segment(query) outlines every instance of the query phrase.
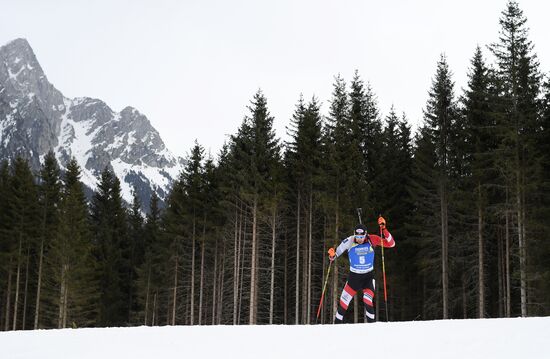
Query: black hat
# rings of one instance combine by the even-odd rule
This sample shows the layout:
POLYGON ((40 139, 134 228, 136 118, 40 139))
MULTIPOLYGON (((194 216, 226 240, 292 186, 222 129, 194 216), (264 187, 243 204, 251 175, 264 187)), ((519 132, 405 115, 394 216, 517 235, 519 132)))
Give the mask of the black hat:
POLYGON ((362 224, 358 224, 355 228, 354 233, 356 235, 366 235, 367 233, 367 228, 366 226, 362 224))

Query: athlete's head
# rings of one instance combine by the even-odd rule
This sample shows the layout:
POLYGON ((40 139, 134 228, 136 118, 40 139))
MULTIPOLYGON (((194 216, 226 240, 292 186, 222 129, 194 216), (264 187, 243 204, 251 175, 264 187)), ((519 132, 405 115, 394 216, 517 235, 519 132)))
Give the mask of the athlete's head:
POLYGON ((366 226, 362 224, 358 224, 355 228, 354 232, 354 236, 355 240, 358 244, 363 244, 366 239, 367 234, 367 230, 366 226))

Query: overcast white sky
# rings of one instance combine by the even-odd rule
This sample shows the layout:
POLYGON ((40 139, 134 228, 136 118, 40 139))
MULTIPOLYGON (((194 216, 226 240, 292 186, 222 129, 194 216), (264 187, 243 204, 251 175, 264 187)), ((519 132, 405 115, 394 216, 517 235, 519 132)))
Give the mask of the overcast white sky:
MULTIPOLYGON (((86 96, 100 98, 118 112, 129 104, 145 114, 174 153, 183 156, 187 154, 195 138, 215 155, 229 134, 235 133, 247 111, 246 106, 259 87, 264 91, 279 136, 283 137, 301 92, 307 100, 314 94, 322 103, 322 112, 326 115, 334 78, 339 72, 348 82, 357 68, 365 81, 369 81, 378 97, 381 112, 385 115, 393 103, 399 112, 405 112, 411 123, 419 123, 439 55, 446 52, 458 91, 465 86, 467 70, 476 45, 484 46, 497 40, 499 27, 498 20, 507 0, 418 1, 396 0, 319 1, 259 1, 109 0, 87 1, 0 0, 0 46, 21 36, 30 42, 49 80, 67 97, 86 96)), ((550 72, 549 1, 520 0, 543 71, 550 72)))

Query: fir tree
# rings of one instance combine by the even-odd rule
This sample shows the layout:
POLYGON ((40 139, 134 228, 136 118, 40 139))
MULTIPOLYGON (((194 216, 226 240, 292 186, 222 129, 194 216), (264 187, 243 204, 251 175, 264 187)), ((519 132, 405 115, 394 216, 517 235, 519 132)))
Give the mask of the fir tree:
POLYGON ((93 247, 88 216, 88 209, 82 183, 80 181, 80 169, 75 159, 71 159, 67 165, 64 178, 62 198, 60 205, 60 221, 59 234, 52 240, 48 253, 47 265, 49 277, 53 286, 53 300, 57 307, 54 324, 57 328, 90 326, 96 323, 98 310, 97 305, 97 295, 98 287, 95 278, 97 267, 92 251, 93 247))
POLYGON ((180 187, 174 186, 173 190, 174 194, 181 193, 181 196, 185 195, 187 204, 184 209, 180 209, 189 223, 189 231, 191 239, 191 260, 189 264, 191 265, 190 274, 190 301, 189 305, 190 309, 190 325, 195 324, 195 301, 196 257, 197 241, 200 225, 205 214, 203 190, 203 170, 204 149, 195 141, 195 145, 192 149, 187 161, 187 163, 181 175, 180 187))
POLYGON ((272 182, 273 174, 273 169, 279 158, 279 145, 273 130, 273 117, 268 113, 267 100, 260 90, 254 96, 249 107, 250 114, 244 120, 236 136, 232 137, 233 146, 232 150, 234 164, 241 196, 250 207, 252 227, 251 258, 249 304, 249 310, 248 323, 253 324, 257 323, 258 305, 258 271, 257 262, 259 254, 259 229, 260 211, 266 200, 273 192, 272 182))
POLYGON ((160 290, 161 279, 162 281, 159 265, 162 261, 160 245, 161 229, 161 213, 159 207, 159 198, 154 190, 150 200, 149 208, 144 227, 144 252, 143 261, 138 271, 138 285, 140 296, 140 302, 143 312, 143 319, 142 323, 145 325, 155 325, 156 323, 157 306, 156 308, 158 294, 160 290))
MULTIPOLYGON (((440 235, 439 240, 441 250, 439 254, 441 275, 441 288, 442 316, 445 320, 449 315, 449 246, 450 242, 449 217, 449 206, 451 189, 451 178, 453 158, 452 137, 457 118, 457 109, 453 92, 453 83, 451 79, 451 74, 445 56, 442 55, 437 66, 437 71, 432 85, 424 114, 425 124, 423 135, 425 141, 431 141, 436 156, 435 171, 431 170, 431 174, 436 180, 436 188, 425 188, 428 192, 437 191, 437 208, 430 204, 431 215, 438 219, 437 225, 440 235)), ((426 236, 426 246, 431 247, 437 245, 426 236)), ((426 180, 425 185, 435 185, 426 180)), ((423 167, 432 165, 428 163, 423 167)))
POLYGON ((30 249, 36 246, 37 230, 39 225, 38 196, 37 188, 34 177, 30 169, 29 163, 21 157, 17 157, 12 164, 12 174, 8 188, 8 214, 7 218, 8 232, 11 239, 11 245, 9 245, 9 258, 10 267, 9 271, 14 275, 15 282, 13 284, 14 292, 11 330, 24 329, 26 324, 24 320, 26 312, 27 295, 28 271, 30 249))
POLYGON ((129 320, 128 300, 129 292, 129 284, 128 280, 129 274, 129 247, 127 235, 127 224, 125 210, 122 206, 122 201, 120 191, 120 182, 107 167, 102 173, 98 188, 92 199, 91 215, 96 246, 96 256, 101 266, 100 281, 101 294, 100 301, 99 323, 104 326, 123 325, 127 324, 129 320))
POLYGON ((11 290, 11 261, 12 239, 9 233, 9 191, 10 177, 9 164, 7 160, 3 160, 0 164, 0 280, 0 287, 1 295, 0 300, 2 313, 0 313, 0 330, 8 330, 10 318, 11 290))
POLYGON ((493 179, 499 175, 494 166, 494 151, 496 146, 495 129, 495 117, 491 103, 495 101, 491 89, 491 79, 489 70, 485 63, 481 49, 477 47, 474 56, 471 61, 471 69, 469 75, 468 87, 465 91, 462 101, 463 105, 464 131, 457 141, 463 141, 465 157, 461 159, 465 172, 459 196, 464 207, 464 211, 471 212, 470 216, 465 218, 464 223, 468 223, 471 231, 465 226, 467 236, 478 240, 474 243, 469 243, 466 247, 478 249, 473 253, 468 254, 473 257, 465 267, 477 268, 477 272, 469 276, 477 275, 477 317, 484 318, 486 311, 486 300, 487 294, 486 269, 487 253, 485 244, 490 233, 487 229, 489 221, 489 203, 490 189, 496 185, 493 179))
POLYGON ((143 226, 144 220, 141 211, 141 203, 134 189, 132 205, 128 216, 129 226, 128 225, 129 232, 128 234, 130 243, 129 270, 130 271, 128 276, 130 287, 128 301, 128 307, 130 311, 129 317, 132 324, 138 323, 142 322, 134 315, 139 312, 138 301, 136 298, 138 295, 137 282, 137 269, 142 265, 144 258, 144 243, 143 226))
POLYGON ((529 255, 527 241, 529 237, 528 233, 532 228, 536 228, 536 223, 527 224, 527 218, 536 218, 533 213, 529 213, 529 202, 533 201, 532 194, 537 182, 535 178, 538 154, 537 149, 534 145, 535 134, 539 126, 537 99, 540 91, 540 75, 538 69, 539 65, 536 57, 533 53, 533 46, 528 37, 527 21, 516 1, 509 1, 500 19, 501 27, 499 41, 489 47, 496 58, 498 69, 498 79, 502 87, 503 108, 497 124, 500 128, 499 151, 501 155, 497 159, 498 163, 503 169, 506 180, 506 187, 513 199, 516 225, 515 231, 518 239, 521 316, 528 316, 528 271, 527 264, 529 255))
POLYGON ((48 256, 48 250, 59 234, 61 216, 60 209, 62 194, 62 186, 60 170, 54 153, 51 151, 44 157, 44 162, 40 174, 40 214, 41 218, 40 227, 40 240, 38 256, 38 272, 34 323, 34 329, 38 329, 40 322, 41 292, 43 283, 44 263, 44 256, 48 256))
POLYGON ((384 180, 380 175, 382 171, 383 166, 380 160, 382 149, 382 123, 380 119, 378 107, 376 101, 376 97, 370 85, 365 86, 357 71, 356 71, 350 86, 350 114, 351 138, 353 147, 359 145, 361 155, 361 159, 350 159, 357 167, 362 166, 362 172, 354 173, 354 180, 356 183, 356 195, 359 200, 357 207, 364 207, 363 204, 371 203, 367 212, 372 215, 376 215, 377 209, 380 210, 376 204, 382 195, 381 192, 384 180), (368 193, 360 193, 365 191, 363 183, 368 183, 368 193))

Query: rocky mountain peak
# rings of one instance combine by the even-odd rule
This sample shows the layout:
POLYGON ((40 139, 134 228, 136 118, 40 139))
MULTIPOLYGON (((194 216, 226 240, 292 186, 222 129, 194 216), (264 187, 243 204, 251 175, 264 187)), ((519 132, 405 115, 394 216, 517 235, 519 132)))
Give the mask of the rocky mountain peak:
POLYGON ((0 158, 12 158, 18 155, 28 158, 34 170, 38 171, 44 156, 49 150, 53 150, 62 168, 72 158, 76 158, 82 169, 82 180, 89 189, 95 189, 101 172, 104 168, 111 168, 120 180, 124 199, 129 202, 132 200, 132 190, 136 192, 145 206, 152 191, 156 191, 160 198, 164 198, 171 184, 182 168, 183 160, 173 155, 165 146, 159 134, 146 117, 133 107, 126 107, 120 112, 113 111, 104 101, 86 97, 71 99, 64 97, 47 79, 29 43, 24 39, 16 39, 0 48, 0 158))

